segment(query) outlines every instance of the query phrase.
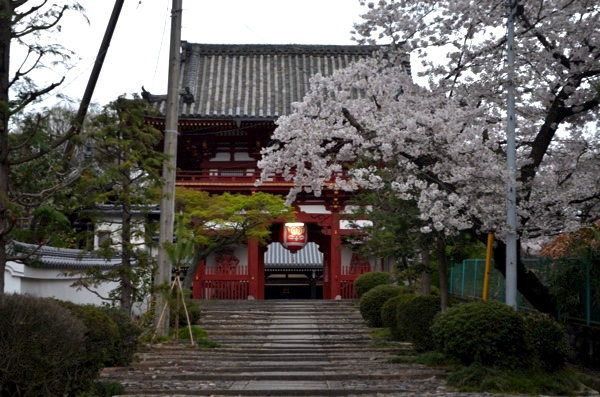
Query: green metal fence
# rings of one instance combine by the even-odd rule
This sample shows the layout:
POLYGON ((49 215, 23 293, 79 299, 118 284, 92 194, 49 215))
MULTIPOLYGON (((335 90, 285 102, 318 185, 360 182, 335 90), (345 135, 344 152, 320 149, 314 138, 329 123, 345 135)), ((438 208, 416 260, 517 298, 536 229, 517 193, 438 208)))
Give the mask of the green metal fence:
MULTIPOLYGON (((573 261, 545 259, 523 259, 524 264, 547 286, 556 286, 555 278, 560 277, 560 285, 571 289, 570 294, 571 300, 569 304, 570 309, 568 313, 562 313, 562 317, 591 324, 600 325, 600 270, 598 261, 573 261)), ((483 282, 485 271, 485 259, 470 259, 453 265, 450 269, 449 282, 451 294, 462 298, 481 299, 483 294, 483 282)), ((493 265, 490 273, 489 298, 503 302, 505 301, 505 280, 501 273, 493 265)), ((519 293, 517 297, 517 304, 519 309, 534 309, 532 305, 519 293)))

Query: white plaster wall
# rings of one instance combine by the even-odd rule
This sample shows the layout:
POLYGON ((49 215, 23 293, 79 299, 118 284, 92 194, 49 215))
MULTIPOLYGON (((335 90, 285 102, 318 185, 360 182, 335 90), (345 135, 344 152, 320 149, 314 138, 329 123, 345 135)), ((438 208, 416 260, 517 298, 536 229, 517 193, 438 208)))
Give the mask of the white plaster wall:
POLYGON ((347 247, 342 247, 341 254, 341 263, 342 267, 349 267, 350 265, 351 260, 352 256, 352 250, 347 247))
MULTIPOLYGON (((345 230, 351 230, 356 229, 351 226, 351 222, 346 220, 340 220, 340 229, 345 230)), ((354 223, 360 227, 371 226, 373 225, 372 221, 366 220, 358 220, 354 222, 354 223)))
POLYGON ((19 263, 13 262, 7 262, 4 272, 5 283, 4 292, 7 293, 20 293, 22 288, 22 282, 21 282, 25 272, 24 265, 19 263))
MULTIPOLYGON (((84 289, 78 290, 70 285, 78 279, 75 277, 67 277, 62 275, 63 271, 58 269, 50 269, 36 268, 13 262, 8 262, 5 272, 5 292, 25 294, 38 297, 49 297, 81 304, 92 304, 99 305, 104 302, 98 296, 84 289)), ((97 288, 101 295, 107 295, 112 290, 117 287, 117 283, 106 283, 97 288)))
POLYGON ((300 205, 298 206, 301 211, 306 213, 309 214, 331 214, 331 211, 327 210, 325 205, 318 205, 314 204, 316 205, 300 205))
MULTIPOLYGON (((97 250, 99 247, 99 234, 103 232, 110 232, 113 244, 118 244, 120 250, 121 232, 122 225, 120 216, 106 215, 106 219, 96 225, 96 229, 94 237, 94 246, 97 250)), ((132 221, 132 226, 133 230, 143 230, 144 226, 144 220, 134 219, 132 221)), ((132 239, 132 243, 140 245, 144 243, 143 237, 140 235, 144 233, 137 233, 139 234, 132 239)))

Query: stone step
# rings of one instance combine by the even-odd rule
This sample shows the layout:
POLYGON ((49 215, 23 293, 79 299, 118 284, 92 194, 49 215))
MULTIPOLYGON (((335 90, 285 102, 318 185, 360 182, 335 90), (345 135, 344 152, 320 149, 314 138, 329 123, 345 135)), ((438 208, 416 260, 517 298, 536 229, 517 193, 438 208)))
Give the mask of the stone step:
POLYGON ((169 396, 173 397, 180 396, 307 396, 315 397, 322 396, 391 396, 395 397, 408 396, 412 397, 438 395, 460 395, 445 393, 442 385, 431 378, 398 380, 368 379, 340 380, 317 380, 295 379, 282 380, 268 379, 221 380, 217 381, 208 380, 180 381, 170 381, 170 388, 165 389, 161 380, 142 388, 136 388, 134 383, 128 385, 131 392, 122 396, 169 396), (441 390, 443 394, 430 394, 432 390, 441 390))
POLYGON ((155 345, 138 352, 136 361, 128 368, 106 368, 102 374, 103 379, 122 382, 129 396, 314 396, 420 396, 443 387, 444 371, 411 364, 394 364, 390 362, 400 351, 405 355, 412 349, 407 343, 389 347, 372 347, 368 328, 362 319, 356 301, 200 301, 202 313, 199 323, 208 333, 208 338, 222 345, 214 349, 195 349, 187 347, 182 341, 180 345, 155 345))
MULTIPOLYGON (((211 363, 210 365, 236 365, 239 363, 251 363, 247 365, 253 365, 256 363, 262 364, 266 362, 273 363, 281 362, 291 366, 292 363, 307 362, 312 363, 321 362, 325 362, 329 365, 362 365, 366 362, 372 363, 375 361, 381 361, 386 362, 396 356, 377 354, 354 354, 349 356, 325 354, 317 355, 303 355, 288 356, 282 355, 221 355, 189 357, 173 357, 156 355, 149 357, 145 357, 141 360, 135 363, 135 367, 149 367, 154 366, 177 365, 181 367, 188 365, 196 365, 199 363, 211 363)), ((131 367, 125 367, 124 370, 129 370, 131 367)))
POLYGON ((264 330, 254 330, 250 331, 240 330, 228 330, 224 329, 214 330, 208 330, 208 338, 213 339, 228 336, 233 338, 241 336, 248 338, 265 339, 273 339, 277 338, 284 339, 294 339, 298 340, 310 338, 311 339, 322 337, 334 336, 348 340, 354 340, 358 339, 363 340, 370 340, 368 336, 363 335, 352 332, 348 332, 333 330, 329 330, 307 329, 296 329, 282 330, 278 329, 264 330))
POLYGON ((204 319, 209 320, 213 319, 235 321, 235 319, 246 319, 250 318, 256 321, 265 320, 284 320, 288 318, 309 318, 330 323, 340 321, 358 321, 363 320, 361 316, 354 313, 334 312, 312 313, 307 312, 291 313, 284 315, 279 314, 275 318, 272 313, 253 313, 249 312, 229 313, 225 314, 225 311, 219 312, 215 311, 207 312, 202 311, 200 316, 204 319))
POLYGON ((266 381, 271 380, 275 382, 304 380, 305 381, 345 381, 368 380, 379 380, 389 382, 394 381, 431 379, 435 376, 443 376, 437 372, 433 371, 419 373, 395 374, 391 373, 377 374, 368 374, 344 373, 333 370, 306 370, 302 368, 293 368, 287 371, 279 371, 276 369, 262 369, 255 371, 249 371, 237 373, 227 372, 207 372, 200 374, 194 374, 170 373, 152 375, 150 381, 147 374, 129 374, 127 380, 129 384, 143 385, 144 388, 152 388, 161 383, 177 381, 191 383, 197 381, 207 381, 214 380, 216 375, 220 381, 236 381, 249 380, 266 381))

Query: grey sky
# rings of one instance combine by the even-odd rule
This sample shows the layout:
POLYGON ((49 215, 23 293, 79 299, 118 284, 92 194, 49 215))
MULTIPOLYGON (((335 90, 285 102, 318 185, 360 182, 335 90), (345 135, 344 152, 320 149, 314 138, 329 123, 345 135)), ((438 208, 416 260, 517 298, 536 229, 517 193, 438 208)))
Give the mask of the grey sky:
MULTIPOLYGON (((251 44, 352 44, 350 31, 353 25, 367 9, 359 5, 357 0, 183 0, 183 15, 182 40, 198 43, 251 44)), ((173 0, 143 0, 139 1, 126 1, 93 98, 94 102, 105 104, 122 94, 140 93, 142 84, 149 91, 156 94, 166 94, 170 25, 170 8, 173 0)), ((75 99, 81 98, 114 4, 113 1, 79 0, 86 9, 90 23, 89 27, 81 17, 71 16, 62 26, 61 43, 81 57, 77 67, 68 73, 61 92, 75 99)), ((48 80, 55 80, 57 76, 50 75, 48 80)))

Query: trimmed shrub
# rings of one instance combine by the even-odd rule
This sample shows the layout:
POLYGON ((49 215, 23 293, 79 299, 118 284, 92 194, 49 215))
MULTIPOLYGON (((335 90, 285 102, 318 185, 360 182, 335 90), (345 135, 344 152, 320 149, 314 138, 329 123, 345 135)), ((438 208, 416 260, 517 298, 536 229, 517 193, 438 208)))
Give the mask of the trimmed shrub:
POLYGON ((361 315, 370 327, 380 327, 383 325, 381 315, 381 311, 383 306, 387 300, 396 296, 402 293, 403 289, 399 286, 389 285, 379 285, 373 288, 364 294, 360 300, 359 306, 361 315))
POLYGON ((110 317, 115 324, 119 335, 117 340, 112 348, 108 358, 105 362, 105 366, 128 366, 133 360, 134 356, 140 345, 140 337, 142 333, 142 329, 125 313, 117 308, 104 306, 100 309, 110 317))
POLYGON ((525 334, 525 324, 523 318, 512 308, 502 303, 490 301, 479 301, 470 303, 462 303, 450 308, 436 317, 432 326, 432 334, 438 349, 450 358, 454 358, 466 365, 477 363, 487 366, 497 366, 509 368, 526 365, 530 363, 527 359, 529 355, 525 334))
POLYGON ((89 390, 95 374, 80 371, 80 363, 85 354, 85 326, 70 311, 50 300, 15 294, 0 295, 0 317, 2 324, 0 328, 0 396, 11 396, 76 395, 80 392, 89 390))
POLYGON ((354 289, 358 297, 361 298, 365 293, 369 291, 373 288, 379 285, 385 285, 390 284, 391 280, 390 274, 385 272, 368 272, 370 273, 365 273, 356 278, 354 282, 354 289))
POLYGON ((119 343, 119 331, 115 323, 100 307, 92 305, 78 305, 70 302, 62 301, 58 302, 68 309, 85 325, 86 329, 85 333, 86 349, 82 371, 87 371, 90 375, 97 376, 103 367, 112 362, 119 360, 114 356, 118 354, 115 348, 119 343))
POLYGON ((526 339, 536 358, 546 370, 551 372, 562 369, 565 365, 569 349, 569 345, 563 325, 552 318, 549 315, 537 312, 519 312, 525 321, 526 339))
POLYGON ((397 307, 400 304, 415 297, 415 295, 410 293, 399 293, 401 294, 387 300, 382 307, 381 311, 382 323, 383 326, 389 328, 392 339, 396 341, 405 341, 407 340, 402 328, 398 326, 397 307))
POLYGON ((441 297, 431 295, 427 296, 421 295, 416 295, 411 299, 403 300, 398 303, 396 310, 397 320, 397 324, 399 331, 406 339, 406 341, 411 342, 416 351, 421 352, 434 350, 435 346, 430 329, 433 323, 435 317, 441 310, 441 297))

